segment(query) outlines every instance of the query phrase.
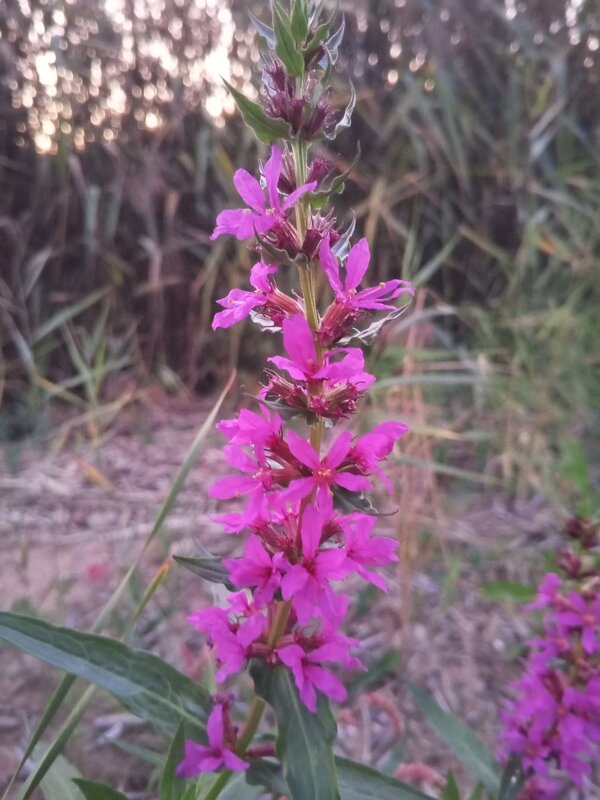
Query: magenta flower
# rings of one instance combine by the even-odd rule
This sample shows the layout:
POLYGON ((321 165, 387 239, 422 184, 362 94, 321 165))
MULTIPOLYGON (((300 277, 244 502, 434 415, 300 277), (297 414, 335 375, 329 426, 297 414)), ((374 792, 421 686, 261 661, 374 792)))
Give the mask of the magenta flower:
POLYGON ((328 237, 323 240, 319 252, 320 262, 336 298, 336 302, 351 311, 356 311, 369 309, 376 310, 390 310, 396 308, 389 303, 405 291, 414 297, 415 292, 411 284, 402 280, 396 279, 382 283, 375 287, 359 291, 358 287, 362 281, 369 265, 370 257, 369 245, 366 239, 362 239, 349 250, 345 265, 345 280, 341 280, 339 263, 330 246, 330 241, 328 237))
POLYGON ((339 679, 329 671, 318 664, 320 657, 317 650, 308 654, 300 645, 292 644, 277 650, 277 654, 282 662, 291 669, 302 700, 308 709, 314 713, 317 706, 317 689, 333 701, 340 702, 346 699, 347 693, 345 688, 339 679))
POLYGON ((242 408, 237 417, 229 420, 223 420, 217 424, 218 430, 226 436, 233 445, 247 445, 251 444, 260 447, 264 447, 272 440, 280 435, 283 421, 279 415, 261 406, 258 414, 242 408))
POLYGON ((321 363, 317 358, 314 336, 304 315, 299 315, 284 320, 282 324, 284 346, 290 358, 275 356, 269 359, 277 368, 285 370, 295 381, 307 381, 326 380, 331 382, 348 381, 359 381, 365 388, 374 380, 373 376, 364 372, 365 361, 362 351, 358 348, 339 348, 329 351, 321 363), (331 357, 342 353, 343 357, 340 361, 332 361, 331 357))
POLYGON ((560 592, 562 585, 562 580, 556 573, 547 573, 538 588, 536 597, 534 601, 525 606, 525 610, 534 610, 543 609, 554 605, 559 597, 561 597, 560 592))
POLYGON ((244 551, 245 557, 233 560, 227 560, 223 562, 229 571, 232 582, 238 587, 254 587, 254 600, 259 608, 269 603, 280 586, 282 573, 287 563, 283 554, 279 552, 271 555, 257 536, 253 535, 247 539, 244 551))
POLYGON ((250 276, 250 283, 256 291, 251 292, 235 288, 225 297, 217 301, 225 310, 217 313, 213 318, 212 329, 223 328, 228 328, 246 318, 254 308, 266 305, 274 291, 276 287, 268 277, 278 271, 278 266, 270 266, 261 261, 253 266, 250 276))
POLYGON ((379 467, 378 462, 384 460, 390 455, 397 440, 407 433, 410 429, 405 423, 397 422, 386 422, 377 426, 370 432, 358 438, 353 445, 350 457, 365 474, 375 473, 380 478, 390 494, 393 488, 391 481, 379 467))
POLYGON ((398 560, 397 551, 397 542, 393 539, 386 537, 370 536, 376 521, 374 517, 362 514, 356 514, 350 516, 345 524, 344 529, 346 560, 344 566, 348 574, 355 572, 364 579, 384 591, 387 591, 387 584, 384 578, 375 572, 368 570, 367 567, 374 566, 378 567, 398 560))
POLYGON ((575 629, 580 633, 582 646, 585 652, 589 655, 600 653, 600 594, 596 595, 594 599, 589 603, 580 595, 571 591, 568 596, 568 610, 557 613, 556 618, 559 628, 570 630, 575 629))
POLYGON ((264 166, 264 179, 268 197, 266 198, 260 183, 244 169, 237 170, 233 179, 235 187, 248 208, 225 210, 218 215, 216 227, 210 239, 215 239, 224 234, 231 234, 240 241, 258 234, 264 234, 280 225, 285 219, 286 212, 294 206, 303 195, 315 189, 317 185, 315 181, 301 185, 282 201, 279 194, 278 185, 282 167, 282 150, 274 145, 271 151, 271 156, 264 166))
POLYGON ((312 475, 308 477, 303 477, 292 480, 288 488, 282 493, 282 497, 288 500, 307 497, 314 489, 317 502, 321 502, 331 491, 335 485, 353 492, 369 491, 372 487, 368 479, 363 476, 345 470, 337 470, 346 458, 351 449, 352 437, 351 433, 345 432, 339 435, 324 458, 320 458, 310 443, 292 431, 288 431, 287 440, 290 451, 300 463, 312 471, 312 475))
POLYGON ((197 776, 203 773, 216 771, 222 768, 234 771, 242 771, 248 768, 249 764, 238 756, 225 742, 223 705, 219 704, 214 708, 209 717, 207 724, 208 746, 202 745, 192 741, 185 741, 184 757, 178 766, 176 772, 178 776, 188 778, 197 776))
POLYGON ((600 627, 600 593, 582 585, 580 591, 571 591, 566 597, 562 590, 565 583, 558 575, 551 573, 545 577, 538 590, 536 600, 528 608, 544 611, 544 634, 532 640, 523 675, 513 686, 515 697, 502 715, 501 755, 505 760, 512 752, 520 756, 524 767, 534 775, 526 788, 525 797, 557 800, 563 793, 565 779, 585 792, 585 782, 591 771, 591 765, 598 760, 598 746, 600 742, 600 679, 597 674, 600 645, 598 638, 600 627))
POLYGON ((284 599, 291 599, 300 624, 303 625, 316 616, 327 618, 335 614, 336 599, 329 581, 343 578, 347 573, 341 568, 346 558, 346 552, 339 547, 320 549, 323 528, 328 516, 315 506, 307 506, 303 514, 301 528, 301 537, 302 551, 299 561, 289 566, 281 582, 282 595, 284 599))
POLYGON ((253 457, 236 445, 229 445, 224 448, 225 456, 230 464, 246 474, 246 476, 231 476, 220 479, 210 486, 208 496, 220 499, 230 499, 242 495, 248 495, 258 504, 264 491, 272 485, 271 472, 264 451, 255 446, 253 457))
POLYGON ((230 620, 230 613, 221 608, 202 609, 191 614, 188 618, 188 622, 206 635, 215 648, 220 668, 216 674, 216 678, 219 683, 225 681, 227 677, 240 671, 250 656, 250 646, 263 635, 267 621, 266 617, 249 604, 243 592, 231 595, 229 599, 232 611, 240 616, 234 620, 230 620))

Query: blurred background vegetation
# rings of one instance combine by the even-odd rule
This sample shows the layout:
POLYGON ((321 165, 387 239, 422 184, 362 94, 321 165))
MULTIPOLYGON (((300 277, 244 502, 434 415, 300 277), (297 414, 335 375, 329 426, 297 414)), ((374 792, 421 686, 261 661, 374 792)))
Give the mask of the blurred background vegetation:
MULTIPOLYGON (((410 466, 434 462, 436 470, 474 479, 488 472, 521 496, 539 487, 562 457, 577 461, 569 441, 586 438, 583 454, 592 447, 593 414, 600 406, 600 350, 598 332, 600 297, 600 10, 596 0, 362 0, 340 4, 348 24, 336 95, 344 103, 349 72, 359 92, 354 125, 327 154, 340 171, 353 161, 359 141, 362 155, 337 208, 340 220, 355 209, 358 230, 368 236, 374 251, 373 281, 400 275, 423 287, 411 313, 389 327, 370 358, 382 381, 371 402, 391 412, 400 403, 424 438, 405 457, 410 466)), ((266 19, 266 3, 214 0, 4 0, 0 16, 0 438, 15 440, 46 425, 49 400, 75 407, 96 434, 131 396, 131 387, 157 382, 170 391, 211 392, 233 363, 257 375, 265 343, 249 329, 211 333, 215 299, 245 281, 253 254, 244 246, 208 239, 218 210, 237 201, 229 180, 235 167, 255 165, 256 144, 235 115, 219 75, 250 91, 251 68, 259 60, 246 8, 266 19)))

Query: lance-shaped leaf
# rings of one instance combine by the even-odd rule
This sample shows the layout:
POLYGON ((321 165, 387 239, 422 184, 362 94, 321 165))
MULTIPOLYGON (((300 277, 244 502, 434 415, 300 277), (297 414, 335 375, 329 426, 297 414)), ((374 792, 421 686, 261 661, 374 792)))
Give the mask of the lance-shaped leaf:
POLYGON ((423 793, 408 784, 402 782, 383 774, 372 768, 357 762, 337 757, 335 760, 341 794, 341 800, 434 800, 431 796, 423 793))
POLYGON ((270 667, 262 663, 255 663, 251 669, 257 693, 271 705, 276 715, 278 730, 276 744, 277 754, 284 766, 284 774, 292 800, 339 800, 340 796, 332 748, 336 734, 336 725, 327 701, 323 696, 319 696, 316 714, 311 712, 303 705, 289 670, 285 666, 270 667))
POLYGON ((533 586, 509 581, 496 581, 484 583, 481 587, 482 594, 488 599, 496 601, 511 601, 519 603, 531 602, 535 598, 536 590, 533 586))
POLYGON ((126 796, 120 792, 113 789, 105 784, 83 779, 73 779, 73 781, 78 787, 86 800, 129 800, 126 796))
POLYGON ((204 737, 204 726, 211 708, 209 695, 203 688, 155 655, 130 648, 122 643, 108 638, 59 627, 43 621, 11 613, 0 612, 0 639, 48 663, 98 686, 110 693, 130 711, 169 734, 173 734, 182 720, 186 722, 195 736, 204 737))
POLYGON ((480 780, 487 790, 494 794, 498 794, 500 783, 500 778, 497 766, 490 752, 473 731, 453 715, 446 712, 427 694, 417 687, 411 686, 410 690, 416 704, 425 716, 427 720, 456 756, 471 773, 480 780))
POLYGON ((330 64, 333 65, 337 62, 339 48, 343 39, 345 28, 345 18, 342 16, 340 24, 334 33, 325 41, 324 46, 328 56, 330 64))
POLYGON ((260 105, 247 98, 227 81, 223 81, 232 95, 246 125, 252 129, 258 139, 266 144, 271 144, 280 138, 287 139, 291 138, 292 133, 290 124, 283 119, 269 117, 260 105))
POLYGON ((283 774, 283 770, 281 764, 270 759, 265 758, 252 760, 249 768, 245 773, 247 783, 254 786, 261 786, 278 795, 289 795, 289 790, 283 774))
POLYGON ((292 11, 290 23, 290 31, 296 42, 300 43, 304 41, 308 33, 308 10, 306 0, 294 0, 292 8, 292 11))
POLYGON ((341 234, 339 239, 331 248, 335 256, 340 259, 344 259, 348 254, 350 247, 350 240, 354 232, 356 225, 356 216, 352 211, 352 217, 350 222, 345 231, 341 234))
MULTIPOLYGON (((341 800, 434 800, 430 796, 390 776, 385 775, 370 767, 344 758, 336 757, 335 761, 341 800)), ((278 796, 288 794, 289 790, 285 781, 281 766, 269 760, 262 759, 252 763, 246 774, 246 782, 264 786, 278 796)))
POLYGON ((303 51, 305 59, 309 59, 315 52, 323 42, 329 33, 330 25, 329 20, 328 22, 321 24, 312 35, 303 51))
MULTIPOLYGON (((323 54, 318 63, 318 65, 324 72, 327 79, 332 69, 336 62, 339 54, 339 49, 345 30, 345 19, 342 17, 340 24, 334 33, 330 37, 325 39, 329 35, 330 23, 327 26, 324 37, 325 41, 319 42, 323 50, 323 54)), ((312 47, 312 40, 310 46, 312 47)))
POLYGON ((296 77, 302 76, 304 71, 304 58, 297 45, 293 34, 290 27, 291 20, 277 0, 273 0, 271 4, 272 11, 273 27, 276 39, 276 52, 290 74, 296 77))
POLYGON ((198 557, 176 556, 172 556, 177 563, 210 582, 224 585, 232 592, 234 587, 230 580, 228 571, 223 564, 222 559, 201 548, 203 554, 198 557))
POLYGON ((179 763, 183 760, 184 752, 184 744, 185 734, 184 725, 180 723, 171 743, 163 768, 160 780, 159 791, 159 800, 180 800, 186 787, 184 780, 176 777, 176 769, 179 763))
MULTIPOLYGON (((82 795, 73 781, 82 777, 78 769, 63 756, 59 756, 54 762, 49 770, 48 769, 39 784, 39 789, 45 800, 83 800, 82 795)), ((40 742, 34 753, 34 759, 43 753, 44 749, 40 742)))
POLYGON ((344 114, 331 133, 325 133, 326 137, 331 140, 335 139, 342 130, 350 126, 352 115, 356 102, 356 92, 352 83, 350 81, 350 88, 351 94, 350 99, 345 109, 344 114))
POLYGON ((340 510, 347 513, 353 513, 358 512, 374 516, 379 516, 378 512, 369 499, 363 492, 352 492, 342 487, 333 486, 334 505, 340 510))
POLYGON ((276 45, 276 38, 273 29, 268 26, 255 16, 252 12, 248 10, 248 14, 259 35, 266 41, 270 49, 274 50, 276 45))
POLYGON ((498 796, 498 800, 516 800, 525 782, 526 777, 520 761, 518 757, 513 755, 509 760, 502 774, 498 796))
POLYGON ((447 773, 446 783, 441 796, 442 800, 460 800, 460 795, 456 781, 452 772, 447 773))

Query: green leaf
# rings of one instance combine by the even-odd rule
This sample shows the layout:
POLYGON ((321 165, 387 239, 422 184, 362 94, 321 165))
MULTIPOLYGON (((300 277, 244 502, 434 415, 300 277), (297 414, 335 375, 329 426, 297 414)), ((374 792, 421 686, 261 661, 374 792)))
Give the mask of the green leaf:
POLYGON ((159 790, 159 800, 180 800, 182 794, 185 788, 185 782, 177 777, 175 773, 178 764, 182 761, 184 752, 184 742, 185 734, 184 725, 180 722, 170 746, 161 776, 159 790))
POLYGON ((505 768, 501 778, 498 800, 516 800, 525 781, 525 777, 520 760, 516 756, 512 756, 509 760, 505 768))
POLYGON ((290 19, 277 1, 273 0, 271 4, 272 10, 273 27, 276 39, 276 52, 288 71, 292 76, 299 77, 303 75, 304 69, 304 58, 298 48, 290 27, 291 23, 290 19))
MULTIPOLYGON (((308 62, 315 52, 323 42, 324 39, 328 36, 330 28, 330 22, 328 21, 317 28, 302 51, 306 62, 308 62)), ((327 52, 319 62, 319 66, 325 71, 330 63, 327 52)))
MULTIPOLYGON (((73 783, 73 779, 80 778, 81 776, 78 770, 63 756, 59 756, 54 762, 41 781, 39 787, 46 800, 82 800, 82 796, 80 792, 73 783)), ((35 756, 43 749, 38 746, 34 755, 35 756)))
POLYGON ((442 793, 442 800, 460 800, 460 794, 454 776, 452 772, 448 772, 445 786, 442 793))
POLYGON ((249 768, 245 773, 247 784, 265 787, 278 795, 285 795, 289 793, 288 787, 284 777, 282 768, 280 763, 267 759, 257 759, 252 761, 249 768))
POLYGON ((83 779, 73 779, 73 781, 79 788, 83 794, 86 800, 129 800, 126 796, 105 784, 83 779))
POLYGON ((494 581, 482 584, 481 589, 482 594, 488 599, 496 601, 512 601, 520 603, 531 602, 535 598, 536 590, 534 587, 515 582, 507 581, 494 581))
POLYGON ((248 10, 248 14, 259 35, 266 41, 270 49, 274 50, 276 45, 276 38, 273 29, 268 26, 255 16, 252 12, 248 10))
POLYGON ((498 792, 500 781, 497 766, 490 752, 471 729, 454 716, 446 712, 426 693, 417 687, 409 686, 411 693, 416 704, 425 716, 430 724, 468 770, 479 779, 486 789, 494 794, 498 792))
POLYGON ((356 102, 356 92, 352 83, 350 81, 350 88, 351 94, 350 99, 345 109, 344 114, 340 121, 336 125, 334 130, 329 134, 325 134, 327 138, 331 140, 335 139, 342 130, 350 126, 352 115, 356 102))
POLYGON ((232 86, 228 81, 224 80, 226 86, 232 95, 246 125, 252 129, 258 139, 266 144, 271 144, 279 139, 290 139, 292 135, 291 125, 281 118, 272 118, 268 116, 260 105, 250 100, 232 86))
POLYGON ((374 516, 378 516, 378 512, 372 504, 369 498, 361 492, 352 492, 342 487, 335 486, 333 491, 335 506, 344 512, 353 513, 357 511, 374 516))
POLYGON ((294 0, 292 10, 290 26, 290 31, 292 35, 297 43, 302 43, 305 39, 308 33, 309 26, 308 17, 308 12, 305 0, 294 0))
POLYGON ((273 707, 277 719, 278 731, 276 746, 278 755, 284 766, 285 777, 293 800, 339 800, 340 796, 332 748, 336 734, 336 724, 326 699, 320 694, 316 713, 311 713, 301 701, 290 671, 284 666, 270 667, 261 663, 253 664, 252 671, 257 693, 273 707))
POLYGON ((33 341, 36 343, 42 340, 55 330, 104 298, 114 288, 111 286, 106 286, 94 291, 84 298, 73 304, 62 309, 36 329, 33 334, 33 341))
POLYGON ((379 772, 372 768, 354 761, 336 757, 335 761, 341 793, 341 800, 434 800, 431 796, 423 793, 411 786, 379 772))
POLYGON ((210 700, 207 692, 190 679, 156 656, 141 650, 134 650, 122 643, 108 638, 57 627, 44 621, 9 613, 0 612, 0 639, 50 664, 80 677, 108 691, 130 711, 172 735, 181 721, 185 720, 197 735, 203 735, 204 727, 210 708, 210 700))
POLYGON ((338 55, 338 51, 344 36, 345 28, 345 19, 343 15, 340 24, 336 30, 325 43, 324 46, 330 62, 333 66, 336 63, 338 55))
POLYGON ((219 800, 259 800, 265 795, 262 787, 253 786, 248 783, 243 773, 238 773, 229 782, 227 786, 219 796, 219 800))
MULTIPOLYGON (((17 800, 28 800, 38 786, 43 789, 43 780, 48 779, 52 780, 52 776, 57 765, 64 760, 60 754, 66 743, 77 726, 96 688, 91 685, 81 696, 63 724, 51 744, 45 750, 39 738, 27 748, 30 755, 35 759, 35 766, 31 771, 27 779, 20 789, 17 796, 17 800)), ((81 794, 69 784, 69 788, 79 798, 81 794)), ((2 800, 6 797, 13 781, 11 781, 2 800)), ((73 773, 68 778, 79 777, 79 773, 73 773)), ((75 676, 69 676, 74 682, 75 676)))
MULTIPOLYGON (((363 764, 336 756, 335 761, 341 800, 435 800, 429 796, 409 785, 397 780, 363 764)), ((250 783, 264 786, 277 796, 289 794, 289 790, 283 776, 281 766, 269 760, 261 759, 254 762, 246 773, 246 780, 250 783)))
POLYGON ((479 782, 469 797, 469 800, 483 800, 484 787, 479 782))
POLYGON ((235 588, 229 579, 229 572, 223 564, 221 558, 208 554, 201 557, 187 557, 174 555, 173 558, 177 563, 203 578, 211 582, 225 585, 231 591, 235 588))

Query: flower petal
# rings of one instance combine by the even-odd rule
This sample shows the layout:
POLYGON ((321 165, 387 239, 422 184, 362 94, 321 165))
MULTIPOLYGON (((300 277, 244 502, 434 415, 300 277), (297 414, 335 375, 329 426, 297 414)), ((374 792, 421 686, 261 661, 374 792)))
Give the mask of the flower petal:
POLYGON ((286 439, 290 450, 296 459, 306 466, 314 470, 320 467, 320 460, 315 450, 310 443, 290 429, 287 433, 286 439))
POLYGON ((262 212, 265 210, 266 206, 264 194, 259 182, 249 173, 245 169, 240 169, 235 172, 233 180, 236 189, 246 204, 255 211, 262 212))
POLYGON ((243 760, 232 751, 228 749, 223 749, 223 762, 227 768, 233 771, 244 771, 249 767, 249 763, 243 760))
POLYGON ((299 187, 286 198, 283 204, 283 210, 286 211, 295 205, 302 196, 307 193, 313 191, 317 188, 317 181, 306 183, 299 187))
POLYGON ((348 453, 350 449, 352 441, 352 434, 348 431, 347 431, 339 435, 331 447, 327 455, 325 460, 328 468, 333 469, 337 468, 342 462, 348 453))
POLYGON ((331 287, 335 294, 341 294, 343 287, 339 275, 339 264, 337 259, 330 248, 329 235, 322 242, 319 252, 319 259, 321 266, 329 281, 331 287))
POLYGON ((370 482, 366 477, 349 473, 337 473, 334 480, 335 484, 352 492, 369 491, 372 487, 370 482))
POLYGON ((293 317, 284 319, 282 325, 284 345, 287 353, 298 366, 306 370, 309 364, 315 364, 317 360, 313 334, 307 320, 301 313, 293 317))
POLYGON ((360 284, 369 266, 370 252, 367 239, 363 238, 350 249, 345 265, 346 271, 345 287, 347 291, 354 289, 360 284))
POLYGON ((280 210, 280 199, 279 201, 278 185, 282 164, 282 151, 278 146, 273 145, 271 151, 271 155, 264 167, 264 174, 270 201, 271 208, 280 210))
POLYGON ((224 734, 223 711, 222 705, 218 704, 212 711, 209 716, 206 729, 209 742, 212 747, 217 748, 222 747, 224 734))

